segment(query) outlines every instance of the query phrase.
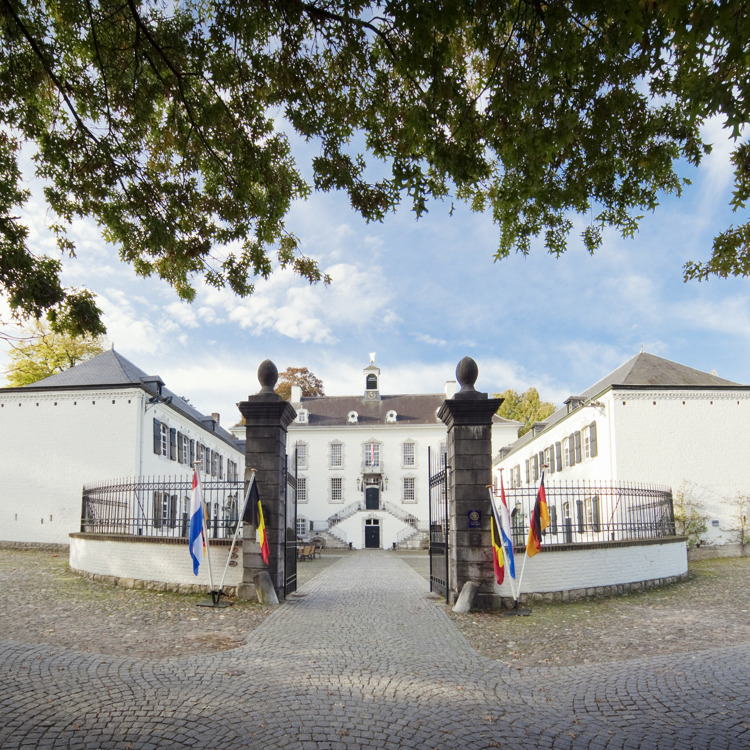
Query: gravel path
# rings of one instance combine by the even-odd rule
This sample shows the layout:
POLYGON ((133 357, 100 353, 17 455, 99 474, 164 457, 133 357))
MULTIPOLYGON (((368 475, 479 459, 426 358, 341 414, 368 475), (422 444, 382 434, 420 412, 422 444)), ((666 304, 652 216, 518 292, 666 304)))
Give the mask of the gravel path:
MULTIPOLYGON (((449 615, 478 652, 514 667, 561 666, 604 663, 609 661, 699 651, 704 649, 750 643, 750 558, 706 560, 690 565, 690 579, 659 590, 622 597, 576 603, 535 605, 531 617, 509 617, 496 613, 449 615)), ((5 605, 0 612, 0 631, 3 637, 32 644, 48 644, 87 652, 155 659, 230 649, 245 643, 250 632, 270 614, 270 609, 251 602, 236 601, 232 607, 219 610, 196 606, 204 597, 125 589, 87 581, 69 571, 65 553, 0 549, 0 584, 5 595, 5 605)), ((307 582, 341 557, 356 553, 330 551, 318 560, 299 563, 300 594, 307 582)), ((420 574, 428 577, 426 554, 397 554, 420 574)))

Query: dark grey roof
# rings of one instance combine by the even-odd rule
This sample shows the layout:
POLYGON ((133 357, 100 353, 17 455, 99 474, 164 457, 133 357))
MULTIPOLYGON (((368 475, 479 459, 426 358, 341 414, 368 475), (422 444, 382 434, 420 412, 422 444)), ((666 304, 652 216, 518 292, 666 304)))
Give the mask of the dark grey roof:
MULTIPOLYGON (((742 385, 642 351, 581 393, 579 397, 583 402, 593 399, 611 388, 645 389, 652 388, 677 389, 684 388, 749 388, 742 385)), ((548 428, 560 421, 569 413, 566 405, 545 420, 548 428)), ((529 431, 510 446, 513 451, 532 441, 534 435, 529 431)))
POLYGON ((740 384, 650 354, 641 352, 589 388, 581 394, 585 398, 592 398, 613 385, 636 387, 656 386, 661 387, 716 387, 736 386, 740 384))
MULTIPOLYGON (((420 394, 384 395, 378 400, 369 401, 360 396, 326 397, 304 397, 298 409, 306 409, 309 413, 308 424, 312 426, 335 426, 348 424, 348 414, 354 410, 358 415, 357 425, 387 424, 387 412, 396 411, 398 424, 442 424, 437 415, 437 411, 445 400, 445 394, 439 394, 420 394)), ((507 420, 495 415, 494 422, 516 424, 511 420, 507 420)))
POLYGON ((114 350, 110 349, 69 369, 20 388, 1 389, 5 391, 41 391, 101 388, 120 388, 137 385, 153 397, 159 397, 160 401, 205 429, 214 433, 217 437, 237 448, 237 443, 234 436, 215 422, 212 417, 203 414, 164 386, 162 379, 157 375, 149 375, 114 350))
POLYGON ((150 376, 114 350, 110 349, 90 359, 80 363, 64 371, 60 372, 24 387, 25 389, 85 387, 113 385, 140 385, 150 376))

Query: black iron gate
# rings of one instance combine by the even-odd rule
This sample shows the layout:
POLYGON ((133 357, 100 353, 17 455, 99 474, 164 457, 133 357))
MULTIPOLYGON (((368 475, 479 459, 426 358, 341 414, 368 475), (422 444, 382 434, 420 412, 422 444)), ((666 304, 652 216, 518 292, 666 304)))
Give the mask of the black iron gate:
POLYGON ((285 566, 284 571, 284 598, 297 590, 297 498, 296 494, 297 488, 297 459, 296 450, 293 457, 286 456, 285 485, 284 499, 285 503, 285 515, 286 521, 285 526, 284 549, 285 566))
POLYGON ((448 505, 448 476, 447 455, 442 451, 434 455, 428 447, 429 487, 429 552, 430 574, 430 590, 444 595, 448 602, 449 590, 448 505))

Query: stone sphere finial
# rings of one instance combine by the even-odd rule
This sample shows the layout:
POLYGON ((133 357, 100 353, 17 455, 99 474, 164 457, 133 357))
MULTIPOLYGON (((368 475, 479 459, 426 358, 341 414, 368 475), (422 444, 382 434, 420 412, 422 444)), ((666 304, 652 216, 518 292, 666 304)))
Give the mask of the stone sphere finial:
POLYGON ((456 378, 461 388, 454 398, 459 399, 473 399, 486 398, 486 394, 479 393, 474 387, 478 377, 478 367, 476 362, 470 357, 466 355, 458 364, 456 370, 456 378))
POLYGON ((274 393, 274 389, 277 383, 279 374, 276 366, 271 360, 267 359, 260 364, 258 371, 258 380, 262 387, 261 389, 261 393, 274 393))
POLYGON ((456 377, 460 385, 462 390, 475 390, 474 386, 478 377, 478 367, 476 362, 471 357, 466 356, 458 363, 456 371, 456 377))

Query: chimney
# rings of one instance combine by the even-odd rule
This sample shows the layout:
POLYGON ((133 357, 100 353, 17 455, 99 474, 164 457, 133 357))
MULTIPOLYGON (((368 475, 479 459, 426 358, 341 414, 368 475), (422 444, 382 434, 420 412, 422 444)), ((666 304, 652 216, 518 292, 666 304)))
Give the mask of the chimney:
POLYGON ((218 413, 212 413, 211 416, 212 418, 216 423, 218 426, 220 423, 220 414, 218 413))
POLYGON ((301 403, 302 395, 302 389, 300 385, 291 385, 291 394, 290 399, 291 403, 301 403))
POLYGON ((457 382, 454 380, 450 380, 445 382, 444 392, 446 399, 450 399, 454 397, 457 391, 457 382))

